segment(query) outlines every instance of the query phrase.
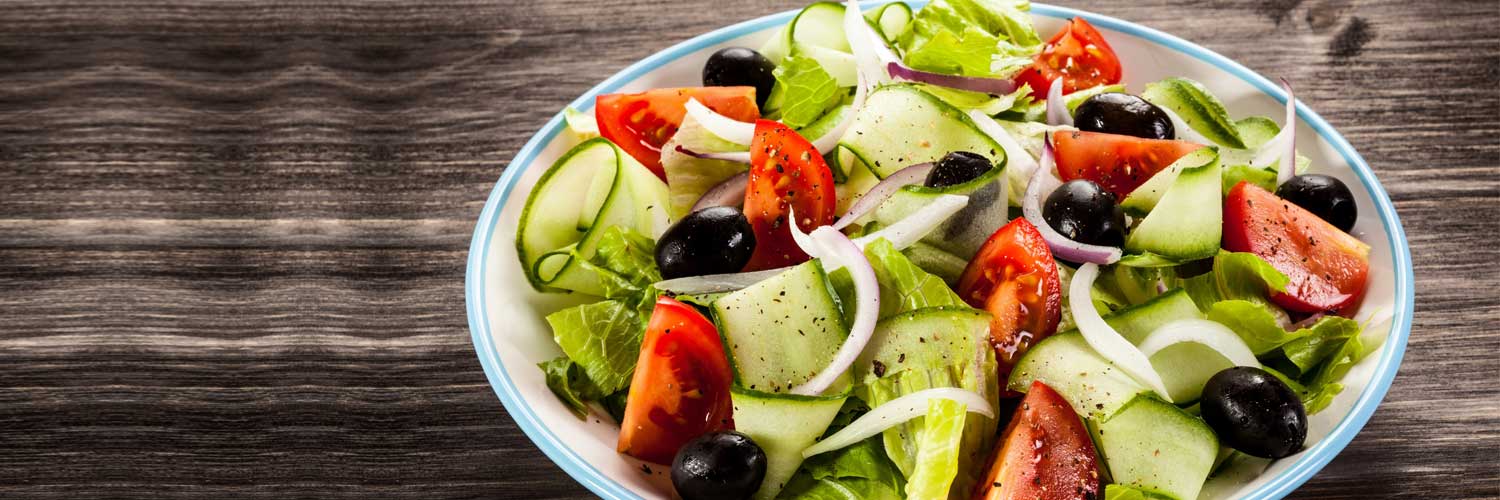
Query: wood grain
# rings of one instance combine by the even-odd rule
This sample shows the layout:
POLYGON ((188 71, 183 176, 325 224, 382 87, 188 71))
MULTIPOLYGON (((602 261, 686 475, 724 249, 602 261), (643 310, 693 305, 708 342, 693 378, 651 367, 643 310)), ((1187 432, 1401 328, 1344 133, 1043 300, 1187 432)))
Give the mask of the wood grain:
MULTIPOLYGON (((473 222, 501 169, 533 132, 576 95, 636 59, 727 23, 796 7, 798 2, 519 1, 507 0, 257 2, 102 0, 61 3, 21 0, 0 7, 0 498, 572 498, 590 495, 542 456, 511 422, 488 386, 468 340, 462 293, 464 259, 473 222)), ((1409 351, 1387 400, 1348 450, 1293 496, 1304 498, 1500 498, 1500 271, 1500 140, 1500 4, 1493 1, 1302 0, 1060 2, 1135 21, 1202 43, 1267 75, 1284 76, 1367 157, 1397 204, 1415 255, 1418 311, 1409 351)))

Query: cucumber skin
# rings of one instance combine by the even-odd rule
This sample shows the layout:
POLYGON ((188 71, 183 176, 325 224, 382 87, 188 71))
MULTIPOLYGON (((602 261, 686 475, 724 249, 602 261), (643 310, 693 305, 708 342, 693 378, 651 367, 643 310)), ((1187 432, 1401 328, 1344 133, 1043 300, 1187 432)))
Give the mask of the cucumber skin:
POLYGON ((731 397, 737 419, 735 423, 738 431, 750 436, 764 450, 767 460, 767 472, 761 486, 752 498, 759 500, 769 500, 776 497, 803 462, 801 451, 816 442, 825 432, 848 398, 848 393, 831 396, 806 396, 763 392, 736 387, 731 389, 731 397))
MULTIPOLYGON (((537 255, 535 260, 531 259, 525 245, 524 238, 530 219, 530 215, 534 200, 543 193, 543 189, 551 178, 555 174, 574 157, 601 142, 616 149, 618 154, 624 154, 614 144, 601 137, 597 137, 582 142, 572 148, 556 161, 538 180, 529 194, 520 216, 516 233, 516 251, 528 281, 537 292, 567 292, 545 285, 537 275, 535 267, 542 255, 537 255)), ((587 240, 595 232, 591 229, 580 238, 580 242, 587 240)), ((563 265, 564 270, 571 265, 571 260, 577 257, 569 256, 569 262, 563 265)), ((608 203, 607 198, 604 204, 608 203)))
POLYGON ((1209 163, 1221 160, 1217 148, 1211 147, 1205 147, 1184 156, 1153 176, 1130 193, 1120 204, 1121 208, 1133 216, 1142 217, 1151 212, 1184 169, 1202 167, 1209 163))
POLYGON ((1196 131, 1221 146, 1237 149, 1247 148, 1234 123, 1230 119, 1227 111, 1219 100, 1198 82, 1184 78, 1169 78, 1146 86, 1146 90, 1141 93, 1141 97, 1151 103, 1172 109, 1176 113, 1196 131))

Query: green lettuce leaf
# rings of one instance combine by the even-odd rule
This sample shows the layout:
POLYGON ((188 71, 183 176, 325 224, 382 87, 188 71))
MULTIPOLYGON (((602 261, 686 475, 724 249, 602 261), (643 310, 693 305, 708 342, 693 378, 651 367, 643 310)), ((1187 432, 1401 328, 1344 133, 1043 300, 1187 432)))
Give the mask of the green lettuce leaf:
POLYGON ((881 291, 881 318, 923 308, 949 306, 968 306, 940 277, 924 271, 885 239, 880 239, 866 246, 865 253, 875 271, 881 291))
POLYGON ((902 50, 906 64, 916 69, 938 73, 985 77, 1007 77, 1028 65, 1041 48, 1042 41, 1032 26, 1028 13, 1030 1, 996 0, 935 0, 917 12, 908 31, 898 38, 897 44, 902 50))
MULTIPOLYGON (((973 362, 960 362, 948 367, 906 369, 883 377, 856 389, 871 406, 878 406, 904 395, 936 387, 959 387, 985 395, 992 405, 998 405, 999 382, 993 352, 985 348, 983 362, 976 368, 973 362), (975 369, 985 376, 976 376, 975 369)), ((997 430, 996 421, 977 414, 969 414, 962 423, 963 428, 957 477, 953 481, 954 491, 968 491, 980 478, 981 469, 993 446, 997 430)), ((909 481, 923 466, 923 448, 940 449, 940 445, 929 446, 925 444, 928 439, 947 439, 940 434, 927 432, 926 417, 914 419, 885 431, 881 436, 886 454, 909 481)))
POLYGON ((677 151, 678 147, 697 152, 742 152, 747 150, 746 146, 734 144, 714 135, 689 115, 685 116, 678 130, 661 149, 663 168, 667 179, 672 218, 676 220, 686 215, 695 202, 710 189, 721 182, 748 169, 748 164, 722 160, 702 159, 677 151))
POLYGON ((779 109, 779 117, 782 122, 790 127, 800 129, 813 123, 842 102, 845 92, 838 85, 835 79, 823 69, 815 59, 800 55, 793 55, 782 62, 775 70, 776 85, 780 88, 783 95, 783 101, 779 109))
POLYGON ((599 389, 595 394, 599 397, 619 391, 629 384, 639 354, 644 322, 633 305, 614 299, 574 307, 548 315, 546 319, 553 329, 554 339, 569 359, 580 367, 584 376, 599 389))
POLYGON ((946 499, 959 471, 967 408, 964 404, 949 399, 934 399, 929 401, 928 411, 923 418, 925 426, 914 470, 908 481, 906 488, 907 497, 919 499, 946 499))
MULTIPOLYGON (((884 452, 880 436, 873 436, 861 442, 838 450, 809 457, 777 497, 781 499, 820 500, 902 500, 903 477, 884 452)), ((825 439, 869 411, 869 406, 857 398, 847 398, 844 405, 824 435, 825 439)))
POLYGON ((1319 366, 1333 359, 1335 354, 1341 353, 1346 357, 1357 357, 1359 352, 1358 348, 1359 324, 1351 319, 1335 316, 1325 316, 1314 324, 1295 333, 1297 338, 1280 347, 1281 355, 1294 366, 1298 374, 1314 374, 1319 366), (1350 353, 1345 348, 1352 340, 1355 350, 1350 353))
POLYGON ((600 268, 608 270, 628 282, 630 286, 628 290, 606 290, 607 297, 621 297, 642 292, 653 283, 661 281, 662 277, 656 267, 654 254, 655 242, 625 226, 612 226, 605 229, 591 263, 600 268))
POLYGON ((579 365, 575 363, 566 357, 559 357, 537 365, 544 373, 545 381, 548 387, 569 410, 580 419, 584 418, 589 412, 586 402, 594 400, 604 396, 601 390, 588 378, 579 365))
POLYGON ((1200 308, 1206 312, 1213 304, 1226 300, 1246 300, 1267 305, 1270 291, 1284 291, 1289 282, 1288 277, 1254 254, 1248 253, 1222 251, 1216 255, 1210 272, 1183 280, 1182 285, 1200 308))
POLYGON ((1139 489, 1128 485, 1118 484, 1107 484, 1105 487, 1105 500, 1160 500, 1168 498, 1146 490, 1139 489))

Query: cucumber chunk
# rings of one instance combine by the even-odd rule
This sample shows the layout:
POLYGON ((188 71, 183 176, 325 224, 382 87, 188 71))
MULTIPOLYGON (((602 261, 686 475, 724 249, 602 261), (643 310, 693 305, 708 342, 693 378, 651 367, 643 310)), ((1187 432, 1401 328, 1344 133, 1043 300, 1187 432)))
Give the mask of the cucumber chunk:
POLYGON ((1215 160, 1201 166, 1182 169, 1155 207, 1127 237, 1124 247, 1125 251, 1136 254, 1149 254, 1181 263, 1215 256, 1220 249, 1222 230, 1222 199, 1221 170, 1219 161, 1215 160))
POLYGON ((539 291, 572 291, 602 296, 604 292, 596 273, 577 264, 592 257, 605 227, 624 226, 654 238, 669 225, 667 186, 640 163, 605 139, 595 138, 579 144, 554 163, 531 190, 519 220, 516 243, 518 256, 530 284, 539 291))
POLYGON ((1127 485, 1178 500, 1195 499, 1213 467, 1219 451, 1219 444, 1216 436, 1206 423, 1175 406, 1148 396, 1139 396, 1111 417, 1093 424, 1100 451, 1115 483, 1127 485))
POLYGON ((1012 371, 1008 384, 1010 391, 1025 392, 1033 381, 1040 380, 1063 396, 1079 414, 1089 418, 1104 418, 1112 415, 1136 396, 1153 392, 1096 353, 1077 331, 1050 336, 1032 347, 1012 371))
POLYGON ((989 314, 977 309, 950 306, 920 309, 888 318, 878 324, 869 344, 854 364, 854 372, 859 383, 868 383, 885 375, 909 368, 925 369, 946 367, 961 361, 979 359, 981 349, 988 349, 989 314))
POLYGON ((759 500, 774 499, 803 462, 802 451, 815 443, 825 432, 844 404, 848 396, 814 397, 770 393, 737 388, 731 391, 736 430, 749 436, 767 455, 767 469, 763 482, 752 498, 759 500))
POLYGON ((935 162, 952 151, 969 151, 986 157, 999 166, 1004 167, 1005 155, 1003 149, 973 123, 964 112, 910 84, 896 84, 877 88, 868 96, 866 104, 855 116, 855 120, 840 142, 878 177, 883 178, 907 166, 925 162, 935 162))
MULTIPOLYGON (((838 302, 825 273, 818 261, 813 260, 749 287, 726 295, 713 302, 713 310, 731 360, 738 385, 754 390, 773 393, 784 393, 810 379, 830 364, 848 334, 838 302)), ((831 390, 841 390, 843 384, 837 384, 831 390)))
POLYGON ((910 6, 903 2, 891 2, 866 13, 866 18, 873 23, 883 38, 888 42, 894 43, 908 28, 913 18, 913 12, 910 6))
POLYGON ((1150 213, 1179 176, 1180 172, 1186 169, 1203 167, 1220 159, 1217 149, 1205 147, 1188 154, 1179 159, 1165 169, 1157 173, 1129 194, 1121 203, 1121 208, 1134 217, 1143 217, 1150 213))

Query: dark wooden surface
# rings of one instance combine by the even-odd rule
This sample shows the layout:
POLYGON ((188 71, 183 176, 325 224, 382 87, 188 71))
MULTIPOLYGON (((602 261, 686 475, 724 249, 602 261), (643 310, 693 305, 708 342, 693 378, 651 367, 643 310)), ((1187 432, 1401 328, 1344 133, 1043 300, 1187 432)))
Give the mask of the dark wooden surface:
MULTIPOLYGON (((22 0, 0 4, 0 498, 569 498, 589 495, 540 454, 510 420, 487 384, 469 342, 462 296, 464 261, 473 222, 501 169, 530 135, 574 96, 636 59, 718 26, 797 6, 792 2, 519 1, 355 2, 84 1, 22 0)), ((1385 403, 1349 448, 1295 496, 1310 498, 1500 498, 1500 244, 1500 27, 1500 2, 1383 0, 1145 1, 1065 3, 1161 28, 1226 54, 1261 72, 1297 81, 1300 96, 1338 127, 1374 166, 1404 218, 1416 263, 1418 313, 1406 360, 1385 403)))

